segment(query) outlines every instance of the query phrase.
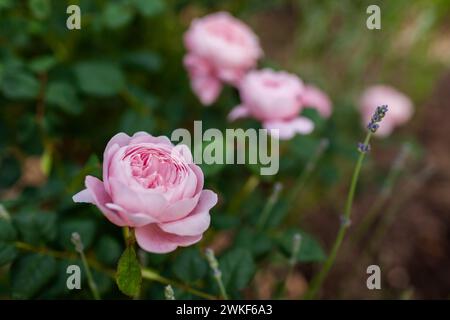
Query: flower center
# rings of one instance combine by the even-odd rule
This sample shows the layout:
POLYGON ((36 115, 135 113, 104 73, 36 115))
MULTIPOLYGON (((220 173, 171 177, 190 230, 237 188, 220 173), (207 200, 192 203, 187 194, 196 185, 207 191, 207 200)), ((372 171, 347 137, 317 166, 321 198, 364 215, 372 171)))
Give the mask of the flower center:
POLYGON ((140 183, 145 188, 152 189, 161 187, 165 190, 169 189, 174 186, 179 184, 184 178, 187 171, 185 165, 177 159, 173 158, 169 152, 165 150, 155 149, 144 147, 135 147, 129 149, 123 158, 127 158, 131 169, 131 173, 134 179, 140 183))

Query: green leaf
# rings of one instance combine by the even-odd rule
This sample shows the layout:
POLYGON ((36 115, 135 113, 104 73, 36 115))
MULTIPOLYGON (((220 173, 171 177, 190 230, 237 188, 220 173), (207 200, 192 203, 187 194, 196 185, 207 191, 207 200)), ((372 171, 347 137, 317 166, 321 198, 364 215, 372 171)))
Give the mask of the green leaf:
POLYGON ((145 90, 140 87, 131 85, 128 85, 128 92, 130 96, 135 104, 141 107, 145 110, 149 110, 153 109, 157 106, 159 102, 157 97, 153 94, 152 93, 145 90))
POLYGON ((57 215, 53 213, 41 211, 37 211, 33 209, 25 209, 25 210, 13 216, 13 221, 19 231, 21 237, 25 242, 33 244, 38 244, 44 242, 51 241, 55 239, 57 235, 57 215))
POLYGON ((0 0, 0 10, 4 9, 8 9, 12 7, 13 6, 14 0, 0 0))
POLYGON ((320 143, 320 139, 312 136, 304 135, 296 135, 293 139, 289 141, 290 153, 297 159, 305 161, 309 160, 314 153, 320 143))
POLYGON ((47 88, 46 93, 46 102, 59 108, 64 111, 68 113, 75 114, 79 114, 81 110, 81 104, 77 96, 75 89, 69 84, 65 82, 50 82, 47 88))
POLYGON ((120 68, 116 64, 105 62, 88 61, 90 62, 83 62, 76 65, 74 70, 78 83, 79 88, 85 93, 91 95, 102 97, 111 96, 117 94, 124 88, 125 84, 124 76, 120 68))
POLYGON ((28 299, 32 298, 40 292, 50 281, 55 274, 57 269, 56 262, 53 257, 46 256, 38 254, 31 254, 20 258, 14 262, 11 268, 11 280, 12 298, 17 299, 28 299))
POLYGON ((41 157, 41 163, 40 168, 47 178, 48 177, 51 171, 53 160, 52 154, 52 150, 49 148, 45 148, 44 152, 41 157))
POLYGON ((117 3, 109 3, 106 8, 103 12, 102 19, 103 24, 110 29, 114 29, 122 27, 128 24, 132 19, 134 14, 130 7, 123 4, 117 3))
POLYGON ((126 55, 124 59, 124 62, 132 66, 138 67, 146 71, 153 72, 158 71, 161 66, 161 61, 160 56, 154 53, 148 52, 134 52, 126 55))
POLYGON ((14 244, 12 243, 5 243, 1 241, 0 242, 0 267, 9 263, 13 261, 17 256, 18 252, 14 244))
POLYGON ((249 250, 244 249, 240 248, 236 248, 226 253, 224 256, 219 259, 219 263, 222 274, 222 277, 225 288, 229 291, 233 292, 245 288, 248 284, 252 278, 255 272, 255 264, 253 260, 252 256, 249 250))
POLYGON ((130 0, 130 1, 135 7, 139 12, 141 14, 148 17, 150 16, 154 16, 164 11, 165 7, 165 3, 163 1, 159 0, 130 0))
POLYGON ((182 251, 177 257, 174 262, 172 269, 175 275, 181 280, 188 282, 192 282, 202 278, 205 276, 208 270, 208 266, 206 261, 201 255, 198 248, 187 248, 182 251))
POLYGON ((0 218, 0 267, 12 261, 16 258, 17 254, 17 250, 14 243, 17 237, 16 231, 11 223, 7 220, 3 218, 0 218))
MULTIPOLYGON (((42 290, 36 298, 39 299, 59 299, 68 297, 72 293, 77 293, 78 290, 72 290, 68 289, 67 285, 67 281, 69 274, 67 274, 67 269, 69 265, 74 265, 83 266, 81 260, 61 260, 59 259, 55 261, 56 265, 55 268, 56 270, 55 275, 50 283, 46 285, 45 290, 42 290)), ((85 272, 81 271, 82 285, 82 289, 84 284, 83 282, 86 276, 85 272)), ((87 294, 91 294, 88 291, 87 294)), ((83 270, 82 266, 81 268, 83 270)), ((87 282, 86 285, 87 288, 87 282)))
POLYGON ((110 265, 116 265, 117 262, 121 255, 122 247, 120 243, 114 238, 110 236, 102 236, 98 242, 95 247, 95 252, 98 259, 103 263, 110 265))
POLYGON ((147 115, 143 115, 132 110, 128 110, 124 112, 122 117, 120 126, 120 130, 126 133, 131 135, 138 131, 143 131, 152 132, 154 128, 154 120, 151 116, 147 115))
POLYGON ((37 73, 41 73, 49 71, 52 68, 56 65, 57 61, 55 57, 50 55, 43 55, 45 56, 40 56, 33 59, 29 64, 30 69, 34 72, 37 73))
POLYGON ((11 156, 7 156, 3 157, 0 157, 0 168, 1 166, 0 175, 0 187, 1 189, 5 188, 6 189, 12 186, 20 178, 21 174, 21 167, 19 161, 15 157, 11 156))
POLYGON ((79 233, 85 249, 89 248, 92 244, 94 239, 96 229, 95 222, 91 220, 79 218, 65 221, 61 224, 59 236, 59 241, 66 249, 70 250, 74 250, 74 246, 71 241, 72 233, 77 232, 79 233))
POLYGON ((238 247, 247 249, 251 251, 255 255, 260 255, 265 253, 271 249, 272 245, 271 239, 264 234, 256 232, 256 231, 249 228, 241 228, 236 236, 235 241, 238 247))
POLYGON ((41 20, 46 18, 50 15, 51 11, 51 5, 50 0, 28 0, 28 5, 34 17, 41 20))
POLYGON ((297 261, 304 262, 319 262, 325 260, 326 256, 321 246, 314 237, 300 230, 293 228, 283 231, 281 235, 276 238, 281 250, 289 257, 292 255, 292 243, 294 235, 298 232, 301 236, 301 240, 300 249, 297 256, 297 261))
POLYGON ((240 219, 236 216, 230 214, 218 213, 217 213, 212 216, 212 220, 211 223, 214 228, 219 230, 223 230, 230 229, 238 227, 240 223, 240 219))
POLYGON ((133 297, 137 296, 139 294, 142 280, 141 268, 136 255, 135 249, 132 247, 127 247, 123 253, 119 261, 117 269, 116 280, 118 286, 121 291, 126 295, 133 297))
POLYGON ((84 188, 84 184, 85 178, 88 175, 99 177, 101 176, 101 169, 100 171, 101 166, 100 162, 98 158, 95 154, 92 154, 89 158, 84 167, 77 173, 75 177, 73 177, 72 181, 69 186, 69 189, 71 193, 73 193, 77 192, 81 189, 84 188))
POLYGON ((31 73, 18 69, 9 69, 4 72, 1 80, 0 87, 1 91, 7 98, 12 99, 31 99, 36 98, 38 94, 40 89, 40 85, 38 80, 31 73))

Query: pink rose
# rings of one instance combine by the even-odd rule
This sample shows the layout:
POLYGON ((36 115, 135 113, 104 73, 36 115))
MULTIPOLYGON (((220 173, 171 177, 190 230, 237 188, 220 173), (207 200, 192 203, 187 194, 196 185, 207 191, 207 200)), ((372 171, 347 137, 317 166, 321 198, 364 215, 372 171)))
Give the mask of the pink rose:
POLYGON ((140 247, 147 251, 157 253, 166 253, 174 250, 179 246, 188 246, 199 241, 209 226, 210 220, 209 210, 217 203, 217 196, 213 191, 203 189, 204 176, 200 168, 192 162, 192 156, 190 150, 185 146, 175 147, 167 137, 154 137, 144 132, 139 132, 130 137, 123 133, 116 134, 109 142, 104 152, 103 167, 103 181, 88 175, 85 180, 86 189, 80 192, 73 197, 74 202, 83 202, 95 204, 110 221, 119 226, 127 226, 135 228, 136 240, 140 247))
POLYGON ((327 118, 331 117, 332 109, 332 104, 328 96, 322 91, 316 87, 312 85, 306 85, 302 97, 302 102, 305 107, 310 107, 315 108, 322 117, 327 118))
POLYGON ((295 75, 284 72, 278 72, 268 69, 264 69, 257 71, 250 71, 243 79, 239 87, 242 103, 233 109, 229 115, 229 119, 233 121, 238 118, 250 116, 262 122, 263 127, 267 129, 279 129, 279 139, 291 139, 296 133, 307 134, 313 130, 314 126, 312 121, 304 117, 298 116, 304 107, 303 96, 305 89, 303 82, 295 75))
POLYGON ((378 130, 376 131, 376 135, 383 137, 388 136, 394 129, 394 128, 407 122, 412 117, 413 111, 413 104, 409 97, 391 87, 383 85, 376 85, 365 90, 360 98, 359 105, 363 121, 365 126, 368 124, 377 106, 384 105, 388 105, 389 110, 383 119, 378 130))
POLYGON ((258 60, 262 55, 262 51, 257 37, 247 25, 225 12, 218 12, 194 20, 189 29, 185 34, 184 39, 185 45, 188 51, 184 59, 184 64, 188 71, 191 81, 191 85, 193 90, 204 105, 209 105, 216 100, 221 91, 223 83, 237 84, 246 72, 255 66, 258 60))

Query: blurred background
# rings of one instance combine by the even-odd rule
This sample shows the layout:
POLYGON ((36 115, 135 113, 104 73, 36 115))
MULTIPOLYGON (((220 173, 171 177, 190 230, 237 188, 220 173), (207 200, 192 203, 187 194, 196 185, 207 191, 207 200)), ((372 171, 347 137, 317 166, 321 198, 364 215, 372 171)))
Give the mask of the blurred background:
MULTIPOLYGON (((112 1, 0 0, 0 209, 0 216, 12 223, 14 236, 8 236, 5 228, 0 234, 0 298, 90 298, 88 290, 68 291, 65 286, 67 265, 74 261, 45 254, 50 250, 74 253, 69 234, 76 230, 81 234, 88 257, 109 268, 114 268, 123 249, 121 230, 108 222, 94 206, 74 205, 71 196, 82 189, 85 175, 90 174, 100 177, 102 154, 107 141, 120 130, 129 134, 143 130, 155 135, 170 135, 175 128, 193 128, 193 120, 203 120, 203 128, 257 127, 259 123, 248 120, 237 125, 226 122, 227 113, 240 102, 237 92, 228 86, 213 106, 204 108, 192 92, 182 61, 185 51, 182 38, 192 19, 217 11, 228 11, 249 25, 259 37, 265 54, 259 65, 295 73, 306 82, 313 83, 328 93, 333 103, 333 116, 325 121, 312 112, 306 113, 318 126, 313 134, 281 143, 281 167, 278 176, 260 177, 255 166, 203 165, 206 186, 219 194, 219 204, 212 210, 212 226, 200 244, 165 255, 140 253, 141 262, 166 277, 216 295, 218 291, 203 256, 205 247, 213 247, 219 259, 227 289, 233 298, 299 298, 304 294, 334 240, 357 153, 356 145, 365 135, 356 105, 360 94, 368 86, 381 83, 393 86, 413 99, 415 110, 413 120, 385 139, 374 139, 358 187, 351 228, 336 262, 320 293, 319 298, 396 299, 450 298, 450 126, 445 122, 450 116, 450 2, 445 0, 390 1, 226 0, 122 0, 112 1), (382 290, 368 290, 366 268, 372 264, 380 265, 382 273, 382 290), (284 186, 263 229, 256 228, 277 182, 284 186), (75 3, 81 7, 81 30, 68 30, 66 7, 75 3), (368 30, 366 7, 375 3, 381 7, 381 30, 368 30), (292 235, 302 233, 302 245, 293 271, 289 273, 292 235), (324 137, 330 145, 306 175, 305 169, 324 137), (31 244, 40 253, 32 253, 17 247, 16 242, 31 244), (299 182, 301 189, 293 201, 288 194, 299 182)), ((107 272, 93 270, 103 298, 124 298, 107 272)), ((145 282, 141 298, 163 298, 164 283, 145 282)), ((177 298, 198 298, 179 287, 174 287, 177 298)))

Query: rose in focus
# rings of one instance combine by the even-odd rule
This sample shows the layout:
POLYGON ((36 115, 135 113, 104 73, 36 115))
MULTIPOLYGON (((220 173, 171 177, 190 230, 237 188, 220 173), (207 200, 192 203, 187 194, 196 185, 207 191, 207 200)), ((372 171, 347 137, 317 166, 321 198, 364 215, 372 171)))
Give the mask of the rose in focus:
POLYGON ((262 50, 260 47, 258 38, 246 24, 225 12, 218 12, 193 20, 189 29, 185 34, 184 41, 186 47, 188 51, 184 59, 184 64, 187 69, 191 82, 192 89, 204 105, 209 105, 216 100, 221 91, 223 83, 237 85, 247 71, 256 66, 257 61, 262 55, 262 50))
POLYGON ((191 151, 185 146, 174 146, 167 137, 154 137, 144 132, 138 132, 131 137, 123 133, 116 134, 109 142, 104 152, 103 167, 103 181, 88 175, 85 180, 86 189, 72 197, 75 202, 91 203, 97 206, 106 217, 110 221, 118 226, 126 226, 135 228, 136 241, 141 248, 147 251, 157 253, 166 253, 174 250, 179 246, 188 246, 199 241, 210 224, 210 216, 209 211, 217 202, 217 195, 212 191, 203 189, 204 178, 203 173, 199 167, 193 163, 191 151))

